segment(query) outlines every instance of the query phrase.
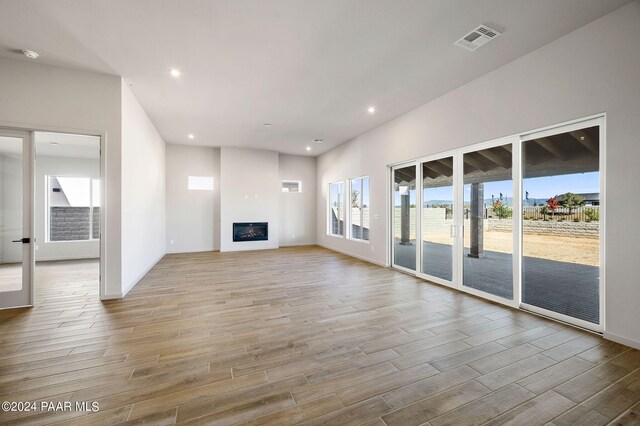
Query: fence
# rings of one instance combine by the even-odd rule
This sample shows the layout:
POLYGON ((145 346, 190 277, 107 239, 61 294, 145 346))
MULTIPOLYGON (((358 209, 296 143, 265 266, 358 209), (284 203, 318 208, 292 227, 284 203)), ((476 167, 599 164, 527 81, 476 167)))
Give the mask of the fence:
MULTIPOLYGON (((558 221, 583 222, 599 222, 599 206, 588 206, 570 209, 565 207, 559 207, 552 213, 544 206, 525 206, 522 211, 524 220, 535 220, 547 221, 551 220, 558 221)), ((498 218, 498 216, 492 207, 486 207, 484 219, 494 218, 498 218)), ((507 215, 502 219, 508 219, 512 217, 512 209, 508 207, 507 215)), ((465 207, 464 215, 465 219, 469 219, 469 208, 465 207)))
POLYGON ((599 206, 588 206, 570 209, 565 207, 558 208, 552 213, 548 211, 545 206, 532 207, 528 206, 523 208, 523 217, 527 220, 553 220, 560 221, 583 222, 595 222, 599 221, 599 206))

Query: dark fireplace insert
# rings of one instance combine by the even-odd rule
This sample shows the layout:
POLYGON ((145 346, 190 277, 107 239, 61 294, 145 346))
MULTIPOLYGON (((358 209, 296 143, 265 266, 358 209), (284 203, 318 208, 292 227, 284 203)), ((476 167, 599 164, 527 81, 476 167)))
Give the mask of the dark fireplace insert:
POLYGON ((258 222, 250 223, 246 223, 233 223, 233 241, 236 242, 255 241, 259 241, 268 240, 268 222, 258 222))

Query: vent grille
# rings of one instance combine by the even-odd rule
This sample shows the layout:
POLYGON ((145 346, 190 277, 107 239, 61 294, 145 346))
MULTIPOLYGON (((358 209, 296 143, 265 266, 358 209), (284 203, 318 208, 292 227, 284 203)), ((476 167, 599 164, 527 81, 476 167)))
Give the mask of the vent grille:
POLYGON ((456 45, 464 48, 471 51, 475 50, 493 39, 501 34, 501 33, 496 30, 484 25, 480 25, 475 29, 464 36, 454 43, 456 45))

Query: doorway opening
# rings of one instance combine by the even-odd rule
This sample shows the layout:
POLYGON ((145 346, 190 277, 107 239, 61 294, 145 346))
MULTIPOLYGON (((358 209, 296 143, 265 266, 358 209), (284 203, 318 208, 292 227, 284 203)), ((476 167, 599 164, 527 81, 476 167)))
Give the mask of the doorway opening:
POLYGON ((97 136, 49 132, 0 129, 0 297, 0 309, 35 305, 34 300, 59 298, 61 304, 68 295, 81 293, 99 299, 101 291, 101 231, 104 218, 101 154, 101 137, 97 136))
POLYGON ((34 132, 35 157, 34 178, 35 189, 34 214, 34 249, 35 261, 34 282, 36 299, 58 297, 62 299, 68 295, 80 293, 99 298, 100 258, 101 186, 101 160, 100 137, 86 135, 43 132, 34 132))

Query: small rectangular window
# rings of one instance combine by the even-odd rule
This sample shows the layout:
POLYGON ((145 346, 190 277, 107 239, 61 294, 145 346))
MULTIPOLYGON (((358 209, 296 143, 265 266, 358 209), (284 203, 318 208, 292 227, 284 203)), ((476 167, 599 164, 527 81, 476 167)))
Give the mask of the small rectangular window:
POLYGON ((82 241, 99 238, 100 222, 100 180, 86 177, 71 177, 47 176, 47 229, 48 241, 54 242, 71 241, 82 241))
POLYGON ((344 223, 345 219, 344 204, 344 182, 330 183, 329 194, 329 214, 328 235, 344 236, 344 223))
POLYGON ((188 176, 188 190, 201 190, 212 191, 214 188, 214 178, 209 176, 188 176))
POLYGON ((302 192, 301 189, 301 181, 287 180, 283 180, 282 183, 282 192, 302 192))
POLYGON ((349 235, 351 239, 369 241, 369 176, 359 178, 351 179, 350 184, 351 189, 350 198, 349 218, 351 227, 349 235))

